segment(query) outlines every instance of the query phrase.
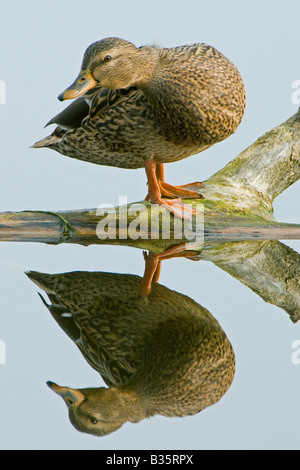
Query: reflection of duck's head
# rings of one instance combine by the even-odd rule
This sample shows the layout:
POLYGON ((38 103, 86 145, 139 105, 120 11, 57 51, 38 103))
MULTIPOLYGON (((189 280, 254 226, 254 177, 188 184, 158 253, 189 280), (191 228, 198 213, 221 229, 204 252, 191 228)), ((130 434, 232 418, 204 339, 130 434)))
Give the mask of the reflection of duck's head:
POLYGON ((99 436, 103 436, 118 430, 126 421, 137 422, 145 417, 138 398, 134 392, 127 391, 123 391, 115 387, 109 388, 102 387, 98 388, 75 389, 68 387, 62 387, 52 382, 47 382, 50 388, 64 399, 69 411, 69 418, 74 427, 78 430, 87 433, 99 436))
POLYGON ((75 389, 49 384, 54 391, 63 397, 69 409, 70 420, 78 430, 102 436, 119 428, 126 422, 138 422, 142 419, 156 415, 170 416, 184 416, 196 414, 219 401, 231 385, 235 371, 235 357, 231 344, 217 320, 203 307, 188 297, 155 283, 147 299, 139 294, 141 278, 137 276, 112 273, 74 272, 54 275, 30 272, 28 277, 46 292, 51 302, 47 307, 55 320, 76 345, 87 361, 100 375, 109 388, 99 388, 75 389))

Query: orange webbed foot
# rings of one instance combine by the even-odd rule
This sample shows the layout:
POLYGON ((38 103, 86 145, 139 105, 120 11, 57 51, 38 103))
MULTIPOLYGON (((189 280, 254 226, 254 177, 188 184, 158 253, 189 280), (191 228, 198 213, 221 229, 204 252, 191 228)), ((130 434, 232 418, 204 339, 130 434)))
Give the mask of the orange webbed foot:
POLYGON ((195 215, 199 214, 196 209, 189 205, 185 204, 184 203, 181 199, 177 198, 178 199, 171 199, 157 198, 151 201, 152 204, 157 204, 164 207, 168 210, 175 216, 179 218, 184 220, 188 220, 192 218, 193 215, 195 215))
POLYGON ((145 161, 145 166, 148 182, 148 193, 145 200, 151 202, 151 204, 157 204, 163 206, 175 216, 182 219, 189 219, 194 215, 198 214, 197 210, 189 205, 185 205, 182 200, 182 198, 192 199, 204 197, 195 190, 193 190, 201 186, 201 183, 192 183, 191 185, 179 186, 172 186, 164 181, 164 169, 163 164, 157 164, 151 160, 145 161))
POLYGON ((159 181, 159 184, 161 191, 162 196, 170 197, 174 197, 174 198, 178 197, 188 199, 197 199, 201 198, 202 200, 203 196, 197 191, 197 185, 194 183, 190 185, 176 186, 169 184, 164 181, 159 181))

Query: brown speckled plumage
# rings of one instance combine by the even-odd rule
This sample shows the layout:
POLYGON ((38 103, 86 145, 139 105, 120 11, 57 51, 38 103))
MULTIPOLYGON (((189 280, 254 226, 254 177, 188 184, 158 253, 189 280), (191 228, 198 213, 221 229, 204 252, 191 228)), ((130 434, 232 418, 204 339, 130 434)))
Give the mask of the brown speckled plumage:
POLYGON ((198 44, 167 49, 146 46, 139 48, 128 42, 117 38, 108 38, 91 45, 87 50, 83 59, 82 70, 90 70, 96 81, 95 87, 77 100, 83 105, 65 110, 49 122, 58 124, 52 135, 35 144, 35 147, 48 147, 70 157, 98 164, 126 168, 138 168, 144 166, 144 161, 149 159, 159 163, 167 163, 179 160, 197 153, 230 136, 240 124, 245 109, 245 95, 243 82, 235 66, 216 49, 205 44, 198 44), (62 129, 70 124, 70 116, 73 112, 72 129, 62 129), (112 61, 104 64, 104 58, 110 53, 112 61), (84 106, 84 97, 88 101, 84 106))
POLYGON ((109 388, 90 388, 77 390, 64 387, 60 389, 56 384, 50 383, 51 387, 65 398, 67 405, 71 395, 73 403, 68 405, 70 419, 76 428, 82 431, 98 435, 102 435, 116 430, 126 421, 137 422, 144 418, 159 414, 166 416, 184 416, 198 413, 205 408, 214 404, 221 398, 231 385, 235 370, 235 359, 232 347, 220 325, 207 310, 189 298, 158 284, 154 284, 150 295, 146 299, 138 294, 141 280, 138 276, 109 273, 76 272, 54 275, 29 272, 28 277, 47 293, 51 303, 48 307, 56 321, 77 346, 90 365, 98 371, 109 388))

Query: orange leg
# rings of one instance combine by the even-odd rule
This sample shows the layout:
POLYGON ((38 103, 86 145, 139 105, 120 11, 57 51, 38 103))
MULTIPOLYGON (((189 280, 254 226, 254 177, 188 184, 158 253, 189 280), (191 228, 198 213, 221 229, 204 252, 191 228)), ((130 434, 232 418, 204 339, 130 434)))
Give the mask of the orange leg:
POLYGON ((165 207, 176 216, 183 219, 188 218, 193 214, 197 214, 196 210, 186 207, 181 199, 181 196, 188 198, 203 198, 197 191, 190 191, 178 186, 178 187, 170 185, 164 182, 164 169, 163 164, 157 164, 151 160, 145 160, 145 167, 148 183, 148 194, 145 199, 148 200, 153 204, 158 204, 165 207), (169 198, 163 200, 162 196, 169 198))
POLYGON ((184 257, 193 260, 198 260, 197 256, 201 253, 199 251, 185 250, 186 244, 181 244, 172 247, 163 252, 164 253, 156 254, 143 252, 145 263, 145 269, 143 278, 141 283, 140 290, 140 295, 146 297, 150 294, 151 290, 152 284, 158 282, 161 269, 161 261, 169 259, 176 257, 184 257))
POLYGON ((162 164, 156 164, 156 175, 157 181, 161 191, 161 195, 166 197, 173 198, 180 197, 190 199, 196 198, 200 198, 204 197, 197 191, 204 185, 200 182, 196 182, 189 184, 177 186, 171 185, 165 182, 165 178, 164 165, 162 164))

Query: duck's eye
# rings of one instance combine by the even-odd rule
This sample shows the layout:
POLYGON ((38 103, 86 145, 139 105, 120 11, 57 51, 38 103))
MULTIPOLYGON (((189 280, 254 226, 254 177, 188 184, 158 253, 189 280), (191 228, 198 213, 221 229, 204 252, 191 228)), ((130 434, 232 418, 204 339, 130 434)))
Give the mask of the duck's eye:
POLYGON ((90 420, 90 421, 92 425, 96 425, 98 422, 99 421, 95 418, 91 417, 90 420))
POLYGON ((110 55, 106 55, 104 58, 104 62, 109 62, 111 60, 111 56, 110 55))

